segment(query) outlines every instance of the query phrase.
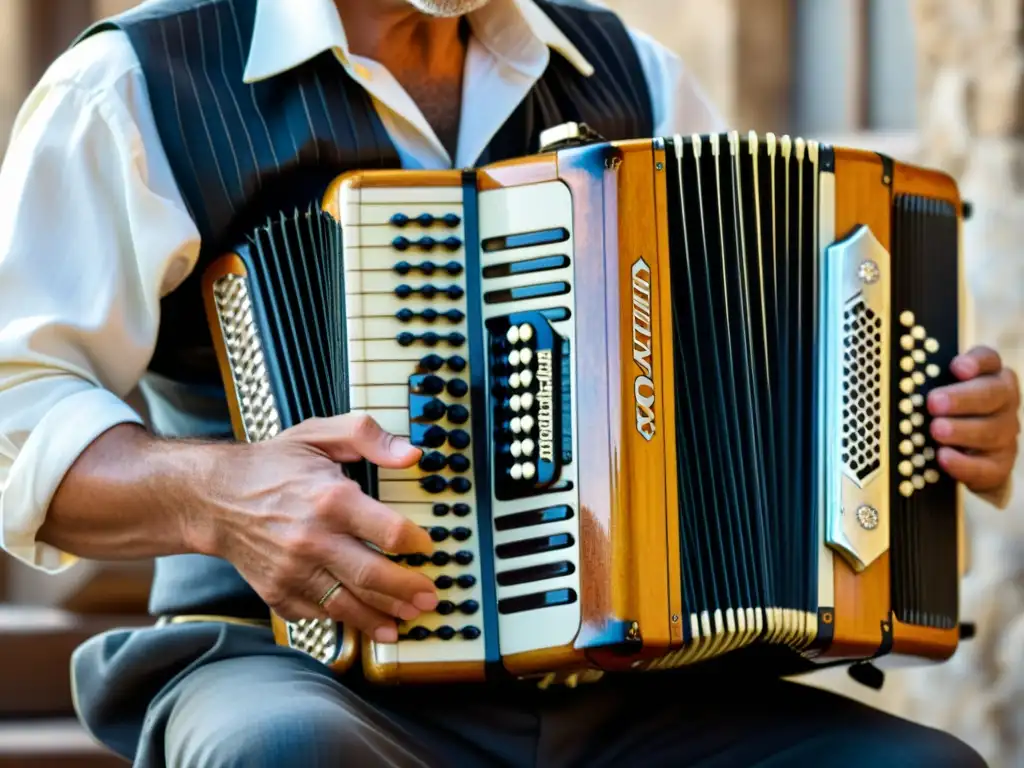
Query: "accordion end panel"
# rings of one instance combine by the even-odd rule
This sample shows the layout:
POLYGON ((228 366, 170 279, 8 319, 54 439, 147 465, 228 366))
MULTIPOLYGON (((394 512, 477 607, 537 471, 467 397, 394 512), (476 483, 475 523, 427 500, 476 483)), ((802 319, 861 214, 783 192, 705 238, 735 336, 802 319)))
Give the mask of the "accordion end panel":
MULTIPOLYGON (((265 354, 257 328, 256 312, 246 263, 239 253, 228 253, 212 263, 203 275, 202 291, 214 347, 220 367, 235 437, 241 442, 255 442, 271 438, 281 431, 282 423, 265 362, 265 354)), ((276 642, 306 652, 339 673, 347 671, 356 663, 359 650, 357 633, 350 628, 327 621, 308 620, 289 622, 272 613, 271 622, 276 642)))
POLYGON ((959 350, 960 264, 960 199, 955 183, 944 174, 897 162, 875 153, 839 148, 834 151, 834 243, 823 250, 825 269, 833 271, 826 283, 823 307, 843 342, 842 372, 831 381, 842 393, 842 413, 824 419, 833 447, 839 439, 839 471, 824 471, 830 548, 833 552, 835 614, 832 642, 820 658, 881 658, 887 664, 948 658, 956 649, 959 636, 959 554, 962 519, 962 490, 938 467, 927 405, 928 392, 953 380, 948 366, 959 350), (855 281, 861 283, 857 291, 843 291, 855 281))

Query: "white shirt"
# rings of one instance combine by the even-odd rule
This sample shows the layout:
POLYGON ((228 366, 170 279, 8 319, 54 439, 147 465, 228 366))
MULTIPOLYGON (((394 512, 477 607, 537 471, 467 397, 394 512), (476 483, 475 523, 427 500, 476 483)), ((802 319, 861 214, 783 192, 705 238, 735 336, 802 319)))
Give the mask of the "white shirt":
MULTIPOLYGON (((74 564, 75 558, 35 539, 53 495, 72 462, 100 434, 119 423, 144 421, 125 400, 136 390, 156 344, 161 297, 175 289, 193 268, 200 246, 199 234, 186 209, 158 137, 139 62, 124 33, 111 31, 96 34, 64 54, 51 66, 18 113, 0 176, 0 546, 39 570, 56 571, 74 564)), ((469 17, 472 35, 468 49, 457 157, 451 159, 414 102, 382 65, 351 53, 333 0, 257 0, 256 22, 244 76, 248 82, 270 77, 327 50, 371 95, 405 167, 436 169, 469 166, 543 73, 554 49, 586 75, 593 67, 532 0, 495 0, 469 17)), ((656 135, 723 131, 726 127, 680 60, 646 35, 631 32, 653 95, 656 135)))

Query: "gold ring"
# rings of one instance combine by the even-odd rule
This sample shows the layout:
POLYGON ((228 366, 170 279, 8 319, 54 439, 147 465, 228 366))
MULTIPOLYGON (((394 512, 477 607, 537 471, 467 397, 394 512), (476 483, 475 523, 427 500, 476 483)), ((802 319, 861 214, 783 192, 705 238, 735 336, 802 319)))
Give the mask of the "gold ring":
POLYGON ((340 581, 336 581, 324 594, 319 601, 319 607, 323 607, 328 600, 342 587, 342 583, 340 581))

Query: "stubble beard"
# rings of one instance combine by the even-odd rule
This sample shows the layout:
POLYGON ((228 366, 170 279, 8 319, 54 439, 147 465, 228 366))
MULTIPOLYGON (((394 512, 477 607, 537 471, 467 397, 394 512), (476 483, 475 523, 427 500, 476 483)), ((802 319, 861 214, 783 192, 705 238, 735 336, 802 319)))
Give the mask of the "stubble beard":
POLYGON ((407 0, 407 2, 418 10, 425 14, 438 17, 457 17, 479 9, 487 4, 491 0, 407 0))

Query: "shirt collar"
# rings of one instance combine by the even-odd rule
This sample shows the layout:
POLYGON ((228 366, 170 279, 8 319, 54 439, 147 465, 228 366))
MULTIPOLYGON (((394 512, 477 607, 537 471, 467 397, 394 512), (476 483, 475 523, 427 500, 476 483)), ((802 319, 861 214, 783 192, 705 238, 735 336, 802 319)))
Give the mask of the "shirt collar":
MULTIPOLYGON (((347 36, 333 0, 257 0, 253 34, 243 79, 247 84, 268 79, 310 60, 326 51, 334 51, 345 64, 350 58, 347 36)), ((494 0, 469 15, 468 20, 475 36, 496 57, 525 74, 539 77, 548 63, 548 49, 556 51, 586 77, 593 73, 593 66, 533 0, 494 0)))

